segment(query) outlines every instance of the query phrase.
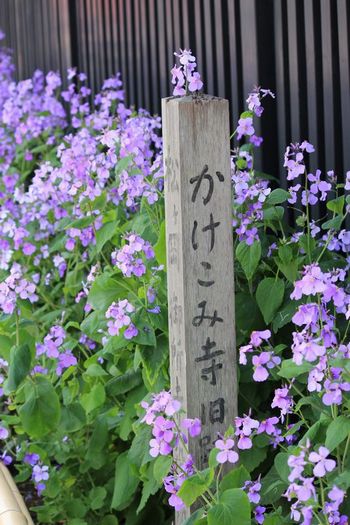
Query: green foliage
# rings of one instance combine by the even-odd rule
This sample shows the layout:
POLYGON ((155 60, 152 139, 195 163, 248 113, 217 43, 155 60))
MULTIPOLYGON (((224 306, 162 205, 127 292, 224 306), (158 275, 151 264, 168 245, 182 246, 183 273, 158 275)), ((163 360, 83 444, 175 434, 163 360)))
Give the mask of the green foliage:
POLYGON ((251 280, 258 266, 261 256, 261 246, 260 242, 256 241, 252 245, 248 245, 244 242, 239 243, 236 250, 236 255, 237 259, 240 263, 243 270, 248 280, 251 280))
POLYGON ((231 489, 224 491, 220 497, 219 502, 210 509, 208 513, 208 525, 251 525, 251 518, 250 503, 246 494, 240 489, 235 489, 231 489))

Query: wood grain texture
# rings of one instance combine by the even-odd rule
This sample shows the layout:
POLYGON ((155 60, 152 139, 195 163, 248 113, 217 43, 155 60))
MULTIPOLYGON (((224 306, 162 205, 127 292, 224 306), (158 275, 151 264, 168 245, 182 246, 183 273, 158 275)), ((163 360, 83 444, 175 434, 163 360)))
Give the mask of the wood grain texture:
MULTIPOLYGON (((197 97, 163 98, 162 109, 164 149, 168 288, 171 386, 173 395, 180 400, 188 418, 200 417, 202 422, 202 437, 190 440, 190 451, 199 469, 207 466, 209 453, 219 432, 224 432, 237 414, 237 392, 235 342, 232 226, 229 135, 229 112, 227 100, 207 96, 197 97)), ((177 516, 177 523, 181 523, 186 516, 186 512, 177 516)), ((184 459, 184 450, 179 452, 178 460, 184 459)))

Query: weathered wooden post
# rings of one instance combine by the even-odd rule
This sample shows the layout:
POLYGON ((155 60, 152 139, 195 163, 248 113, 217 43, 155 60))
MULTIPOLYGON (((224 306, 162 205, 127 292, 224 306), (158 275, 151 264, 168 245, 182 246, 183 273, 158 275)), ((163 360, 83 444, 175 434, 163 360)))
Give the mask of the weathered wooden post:
MULTIPOLYGON (((237 396, 235 344, 233 259, 231 182, 230 177, 229 113, 228 100, 205 96, 170 97, 162 100, 165 180, 169 321, 171 382, 172 394, 178 398, 189 417, 200 417, 202 422, 202 434, 200 439, 191 440, 190 450, 199 469, 207 465, 209 453, 219 432, 224 432, 237 414, 237 396)), ((181 523, 188 515, 187 511, 177 516, 177 524, 181 523)))
POLYGON ((21 495, 9 472, 1 461, 0 464, 0 525, 34 525, 21 495))

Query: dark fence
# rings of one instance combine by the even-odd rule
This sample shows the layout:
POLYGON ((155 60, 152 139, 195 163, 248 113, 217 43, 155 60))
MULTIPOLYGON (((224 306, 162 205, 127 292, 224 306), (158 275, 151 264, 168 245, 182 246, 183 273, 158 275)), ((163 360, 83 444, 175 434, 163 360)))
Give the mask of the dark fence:
POLYGON ((233 125, 244 106, 244 99, 253 85, 258 84, 276 91, 276 103, 269 102, 261 125, 265 140, 261 165, 263 170, 275 174, 282 173, 283 152, 288 142, 308 138, 318 149, 311 162, 311 168, 319 167, 325 171, 334 168, 341 179, 350 165, 350 72, 349 66, 350 46, 349 32, 350 16, 350 1, 346 0, 0 0, 0 26, 6 33, 6 44, 14 49, 18 78, 29 77, 35 68, 64 70, 72 64, 88 74, 93 89, 97 90, 105 77, 121 70, 125 83, 128 102, 159 113, 161 97, 171 94, 169 71, 174 62, 173 51, 181 47, 190 47, 197 57, 207 92, 230 99, 233 125))

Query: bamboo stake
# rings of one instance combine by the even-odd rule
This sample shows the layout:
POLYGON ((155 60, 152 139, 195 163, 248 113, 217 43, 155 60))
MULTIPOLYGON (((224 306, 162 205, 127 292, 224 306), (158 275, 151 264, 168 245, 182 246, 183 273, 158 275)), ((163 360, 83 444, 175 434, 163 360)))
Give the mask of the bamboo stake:
POLYGON ((7 468, 0 461, 0 525, 34 525, 21 495, 7 468))

